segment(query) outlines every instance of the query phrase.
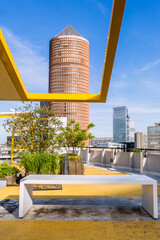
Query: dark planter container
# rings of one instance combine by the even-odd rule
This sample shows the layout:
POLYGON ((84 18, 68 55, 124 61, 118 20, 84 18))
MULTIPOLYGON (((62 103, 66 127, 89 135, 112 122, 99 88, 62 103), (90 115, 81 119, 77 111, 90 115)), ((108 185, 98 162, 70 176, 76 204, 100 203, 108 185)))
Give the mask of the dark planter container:
POLYGON ((0 178, 0 180, 6 180, 8 186, 9 185, 17 185, 17 175, 8 175, 10 176, 6 176, 2 178, 0 178))

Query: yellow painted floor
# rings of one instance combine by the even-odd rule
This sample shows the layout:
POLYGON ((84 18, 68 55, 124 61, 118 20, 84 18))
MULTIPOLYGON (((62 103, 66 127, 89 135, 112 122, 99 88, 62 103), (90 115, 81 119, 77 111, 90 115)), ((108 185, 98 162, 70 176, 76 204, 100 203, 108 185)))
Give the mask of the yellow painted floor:
MULTIPOLYGON (((76 198, 103 197, 115 197, 119 198, 124 197, 128 198, 129 197, 140 197, 141 195, 141 186, 139 185, 123 185, 125 186, 119 185, 63 185, 61 190, 49 190, 33 191, 33 198, 62 198, 76 198)), ((0 198, 3 199, 18 199, 19 197, 19 186, 8 186, 8 187, 1 189, 0 190, 0 198)))
MULTIPOLYGON (((139 239, 148 240, 160 239, 160 222, 138 222, 116 221, 101 221, 97 222, 91 221, 34 221, 18 220, 14 221, 6 220, 7 221, 0 220, 0 240, 15 240, 19 239, 24 240, 60 240, 70 240, 74 239, 77 240, 81 239, 88 240, 101 240, 105 239, 112 240, 135 240, 139 239)), ((118 186, 108 185, 104 186, 96 185, 72 185, 63 185, 63 189, 61 190, 34 191, 34 198, 42 198, 86 197, 137 197, 141 196, 141 186, 137 185, 121 186, 123 185, 118 186)), ((0 190, 1 199, 7 199, 18 198, 19 194, 19 187, 7 187, 0 190)), ((85 174, 114 174, 118 174, 111 171, 104 170, 97 168, 85 167, 85 174)), ((160 197, 160 189, 158 189, 159 195, 160 197)))
POLYGON ((106 170, 108 169, 104 169, 93 167, 91 167, 85 166, 84 170, 84 174, 87 175, 126 175, 121 173, 120 173, 112 171, 106 170))
POLYGON ((0 240, 62 240, 107 240, 155 240, 160 239, 160 222, 127 222, 113 221, 115 222, 103 221, 98 222, 90 221, 0 221, 0 240))

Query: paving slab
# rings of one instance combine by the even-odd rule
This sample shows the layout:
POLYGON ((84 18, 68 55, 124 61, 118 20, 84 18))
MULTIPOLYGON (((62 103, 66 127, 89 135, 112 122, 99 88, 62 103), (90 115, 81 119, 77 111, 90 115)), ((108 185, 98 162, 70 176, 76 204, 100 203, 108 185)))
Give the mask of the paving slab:
MULTIPOLYGON (((66 221, 144 221, 159 222, 160 218, 156 220, 151 217, 141 206, 141 198, 89 198, 85 199, 79 198, 74 199, 34 199, 32 208, 27 213, 22 220, 43 220, 66 221)), ((6 199, 0 201, 0 220, 19 220, 18 215, 19 201, 16 199, 6 199)), ((159 200, 159 217, 160 215, 160 198, 159 200)))

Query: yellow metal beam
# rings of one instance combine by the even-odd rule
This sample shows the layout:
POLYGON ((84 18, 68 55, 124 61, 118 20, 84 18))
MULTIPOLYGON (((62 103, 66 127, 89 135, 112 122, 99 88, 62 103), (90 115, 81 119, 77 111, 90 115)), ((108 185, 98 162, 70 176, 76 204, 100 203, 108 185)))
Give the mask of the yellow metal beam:
POLYGON ((117 46, 122 22, 124 12, 126 1, 127 0, 114 0, 112 11, 112 13, 110 27, 107 43, 105 59, 104 64, 102 79, 101 88, 101 93, 100 91, 101 98, 101 102, 105 102, 107 97, 109 86, 110 81, 113 67, 116 51, 117 46))
POLYGON ((121 27, 125 6, 126 0, 114 0, 113 4, 111 20, 110 27, 107 44, 104 64, 100 94, 77 94, 55 93, 28 93, 10 51, 1 30, 0 31, 0 86, 4 85, 4 91, 0 90, 0 100, 10 100, 33 101, 37 101, 70 102, 105 102, 107 97, 109 85, 113 67, 119 35, 121 27), (10 94, 8 90, 11 86, 10 94))
POLYGON ((5 116, 0 116, 0 118, 4 118, 13 117, 13 115, 3 115, 5 116))
POLYGON ((63 102, 99 102, 100 100, 100 95, 98 94, 74 94, 56 93, 28 93, 27 96, 28 100, 31 101, 46 101, 63 102))
MULTIPOLYGON (((26 101, 27 99, 27 90, 24 84, 20 74, 13 58, 6 41, 0 28, 0 58, 12 82, 18 94, 22 101, 26 101)), ((17 100, 19 100, 18 98, 17 100)), ((3 79, 2 80, 3 82, 3 79)))

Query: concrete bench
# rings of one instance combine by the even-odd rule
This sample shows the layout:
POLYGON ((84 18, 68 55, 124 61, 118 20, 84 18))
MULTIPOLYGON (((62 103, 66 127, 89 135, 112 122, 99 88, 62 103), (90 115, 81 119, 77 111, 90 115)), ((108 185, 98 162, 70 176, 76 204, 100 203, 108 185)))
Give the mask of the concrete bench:
POLYGON ((0 188, 6 187, 6 181, 4 180, 0 180, 0 188))
POLYGON ((0 180, 0 189, 6 187, 6 181, 4 180, 0 180))
POLYGON ((31 208, 32 204, 32 198, 33 184, 83 184, 116 185, 142 185, 142 207, 154 218, 158 218, 158 209, 157 186, 157 181, 144 175, 30 175, 20 180, 20 185, 19 208, 19 217, 23 217, 28 211, 31 208))

